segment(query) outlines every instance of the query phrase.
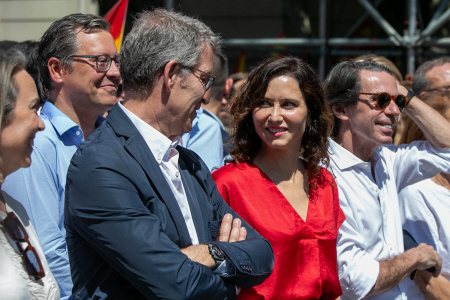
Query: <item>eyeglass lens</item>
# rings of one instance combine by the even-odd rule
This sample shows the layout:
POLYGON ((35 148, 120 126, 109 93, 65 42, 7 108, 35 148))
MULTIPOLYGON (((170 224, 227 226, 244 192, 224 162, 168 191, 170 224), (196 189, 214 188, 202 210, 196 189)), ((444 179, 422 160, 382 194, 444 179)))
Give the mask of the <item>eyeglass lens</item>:
POLYGON ((104 72, 108 71, 111 65, 112 61, 113 60, 114 60, 118 68, 120 68, 120 62, 119 58, 112 58, 108 56, 102 56, 99 56, 97 60, 97 69, 102 72, 104 72))
MULTIPOLYGON (((387 93, 380 93, 377 98, 377 102, 379 107, 383 109, 387 107, 389 105, 391 98, 391 96, 387 93)), ((406 97, 402 95, 397 95, 394 99, 394 101, 401 111, 402 110, 403 110, 406 104, 406 97)))

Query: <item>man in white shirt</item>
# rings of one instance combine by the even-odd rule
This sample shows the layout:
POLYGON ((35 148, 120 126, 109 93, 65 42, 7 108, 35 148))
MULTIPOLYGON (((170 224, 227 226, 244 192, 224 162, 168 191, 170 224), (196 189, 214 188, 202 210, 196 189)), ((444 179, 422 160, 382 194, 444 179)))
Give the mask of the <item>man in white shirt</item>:
POLYGON ((73 294, 83 299, 236 299, 239 287, 248 288, 261 283, 270 275, 274 262, 273 251, 268 241, 263 238, 235 213, 222 199, 206 165, 194 152, 178 146, 181 134, 191 131, 193 121, 212 82, 213 54, 220 51, 221 41, 206 25, 197 20, 172 11, 157 9, 141 14, 121 47, 121 69, 125 99, 110 111, 105 122, 82 144, 73 157, 67 176, 65 215, 65 226, 74 287, 73 294))
POLYGON ((441 261, 434 249, 430 246, 423 244, 404 252, 402 231, 397 194, 405 186, 433 176, 442 171, 450 171, 450 124, 439 114, 414 96, 413 92, 397 84, 389 69, 376 63, 366 61, 358 62, 345 61, 340 63, 333 68, 325 82, 325 88, 327 100, 334 114, 335 124, 329 149, 331 161, 330 165, 335 175, 339 190, 340 204, 346 216, 346 220, 340 227, 337 248, 339 272, 343 293, 342 299, 359 299, 367 297, 371 299, 407 299, 407 291, 403 280, 410 277, 413 271, 434 268, 433 276, 438 276, 441 269, 441 261), (416 142, 409 145, 391 146, 394 129, 402 109, 422 129, 429 142, 416 142))

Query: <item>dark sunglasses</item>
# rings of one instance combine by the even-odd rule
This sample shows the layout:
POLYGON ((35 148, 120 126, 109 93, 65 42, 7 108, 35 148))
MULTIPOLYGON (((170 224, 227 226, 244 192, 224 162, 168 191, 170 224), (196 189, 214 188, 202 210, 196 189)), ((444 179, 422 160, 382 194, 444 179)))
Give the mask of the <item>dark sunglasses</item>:
POLYGON ((375 99, 378 109, 384 110, 389 104, 392 99, 398 107, 401 112, 406 106, 410 99, 407 97, 403 95, 392 96, 389 94, 385 92, 380 92, 382 93, 361 93, 359 94, 368 95, 372 95, 376 96, 375 99))
POLYGON ((17 217, 14 212, 9 212, 4 220, 0 222, 0 223, 6 231, 5 235, 8 239, 15 251, 21 255, 25 265, 27 271, 29 275, 34 277, 36 281, 37 280, 45 276, 45 273, 41 261, 37 252, 35 248, 31 245, 29 241, 29 237, 24 227, 21 223, 17 217), (28 243, 28 248, 27 246, 24 250, 20 242, 28 243))

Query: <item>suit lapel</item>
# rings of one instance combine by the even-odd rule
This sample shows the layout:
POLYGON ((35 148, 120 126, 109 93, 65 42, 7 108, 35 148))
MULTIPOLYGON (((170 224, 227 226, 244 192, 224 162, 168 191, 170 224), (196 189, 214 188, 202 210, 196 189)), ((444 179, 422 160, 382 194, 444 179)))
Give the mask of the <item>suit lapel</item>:
POLYGON ((149 183, 154 190, 159 194, 159 199, 165 203, 168 209, 172 219, 177 229, 180 241, 180 247, 184 248, 192 244, 189 233, 180 208, 159 166, 147 144, 139 132, 131 121, 117 104, 111 111, 107 119, 117 134, 129 137, 124 147, 130 154, 141 166, 149 178, 149 183))

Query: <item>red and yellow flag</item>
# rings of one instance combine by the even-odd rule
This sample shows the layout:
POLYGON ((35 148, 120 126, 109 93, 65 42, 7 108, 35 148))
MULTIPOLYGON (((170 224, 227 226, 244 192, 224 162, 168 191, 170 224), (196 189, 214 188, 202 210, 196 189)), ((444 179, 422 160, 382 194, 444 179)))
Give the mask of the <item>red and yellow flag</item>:
POLYGON ((110 32, 114 39, 118 51, 120 52, 120 49, 123 37, 127 12, 128 0, 119 0, 109 11, 104 17, 111 25, 110 32))

